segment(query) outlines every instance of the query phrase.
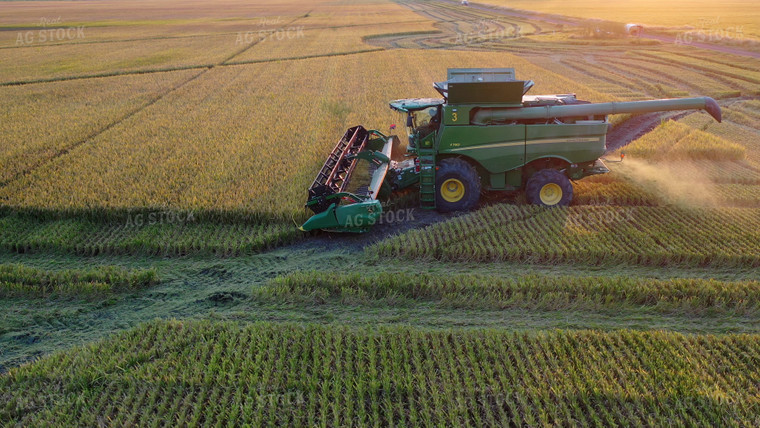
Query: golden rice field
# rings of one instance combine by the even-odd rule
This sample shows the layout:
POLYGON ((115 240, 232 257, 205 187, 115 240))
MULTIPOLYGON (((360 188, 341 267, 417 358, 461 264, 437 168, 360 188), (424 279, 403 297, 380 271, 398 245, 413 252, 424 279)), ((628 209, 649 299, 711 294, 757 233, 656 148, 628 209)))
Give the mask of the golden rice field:
POLYGON ((435 96, 429 83, 445 74, 446 64, 456 63, 465 66, 498 66, 507 59, 546 92, 559 92, 572 85, 582 97, 607 101, 610 97, 511 55, 483 52, 437 51, 426 54, 436 66, 432 67, 413 61, 420 52, 411 49, 342 56, 214 68, 72 151, 67 156, 54 159, 22 178, 0 189, 0 201, 9 206, 75 209, 97 206, 116 208, 137 206, 224 210, 245 209, 286 219, 302 214, 303 196, 324 156, 347 127, 357 123, 372 124, 383 131, 404 119, 389 110, 386 101, 409 96, 435 96), (353 69, 347 80, 342 73, 358 60, 363 60, 378 66, 353 69), (302 77, 308 74, 314 78, 304 81, 302 77))
POLYGON ((625 152, 629 155, 649 160, 701 160, 705 159, 722 161, 731 160, 744 160, 746 148, 740 144, 727 140, 678 122, 667 122, 625 147, 625 152))
MULTIPOLYGON (((211 3, 194 0, 64 1, 48 2, 0 1, 0 220, 0 426, 219 426, 760 426, 760 346, 760 59, 739 53, 616 36, 602 40, 583 34, 586 28, 435 0, 223 0, 211 3), (474 212, 443 214, 413 208, 403 220, 380 225, 365 235, 301 233, 307 189, 340 136, 353 125, 404 135, 404 117, 388 109, 390 99, 439 96, 430 83, 445 79, 447 68, 514 67, 518 78, 536 81, 531 94, 575 93, 579 99, 600 102, 710 95, 723 107, 722 124, 701 112, 612 117, 606 162, 611 172, 573 182, 574 200, 570 207, 550 209, 528 205, 522 193, 487 192, 474 212)), ((487 0, 492 4, 574 17, 640 22, 672 35, 692 26, 723 30, 740 27, 746 39, 760 39, 760 8, 747 0, 724 3, 636 0, 627 3, 487 0)), ((416 207, 416 191, 393 196, 385 211, 416 207)), ((747 40, 732 47, 757 48, 747 40)))
POLYGON ((92 81, 77 80, 39 85, 35 87, 17 86, 1 87, 0 93, 6 102, 0 127, 4 143, 0 148, 0 180, 3 184, 16 178, 21 174, 45 163, 51 159, 87 140, 100 129, 123 117, 140 110, 150 103, 198 73, 193 71, 178 71, 158 74, 116 77, 106 80, 100 79, 92 81))

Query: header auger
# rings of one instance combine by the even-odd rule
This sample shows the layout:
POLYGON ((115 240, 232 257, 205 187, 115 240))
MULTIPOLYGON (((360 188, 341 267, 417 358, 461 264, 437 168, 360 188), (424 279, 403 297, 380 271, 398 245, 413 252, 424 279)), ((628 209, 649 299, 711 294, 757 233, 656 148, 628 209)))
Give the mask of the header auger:
POLYGON ((514 69, 448 69, 448 81, 435 83, 434 87, 444 98, 414 98, 391 101, 390 107, 406 116, 408 143, 404 162, 394 161, 393 148, 398 146, 398 138, 358 126, 349 129, 333 150, 311 186, 306 206, 315 213, 301 228, 305 230, 319 230, 363 232, 370 228, 382 214, 380 199, 392 191, 418 185, 420 207, 445 212, 471 209, 477 205, 482 191, 525 191, 529 203, 547 206, 568 205, 573 197, 572 181, 609 171, 600 158, 606 151, 606 137, 609 127, 607 116, 613 114, 681 110, 704 110, 720 123, 722 110, 712 98, 704 97, 624 102, 592 103, 576 99, 575 94, 526 96, 534 82, 516 80, 514 69))

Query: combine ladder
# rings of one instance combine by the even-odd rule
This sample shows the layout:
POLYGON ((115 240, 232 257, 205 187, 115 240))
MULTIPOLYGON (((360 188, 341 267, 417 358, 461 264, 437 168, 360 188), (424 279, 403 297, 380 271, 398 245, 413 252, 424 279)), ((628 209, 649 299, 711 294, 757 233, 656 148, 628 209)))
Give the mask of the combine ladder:
POLYGON ((436 209, 435 196, 435 151, 430 149, 419 149, 418 156, 420 163, 420 206, 424 209, 436 209))

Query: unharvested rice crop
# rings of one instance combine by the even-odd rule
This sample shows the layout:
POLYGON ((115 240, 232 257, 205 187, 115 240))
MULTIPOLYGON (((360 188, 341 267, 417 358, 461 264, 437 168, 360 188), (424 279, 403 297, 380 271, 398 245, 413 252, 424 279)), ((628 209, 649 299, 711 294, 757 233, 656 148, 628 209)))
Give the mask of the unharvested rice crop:
POLYGON ((654 160, 681 160, 685 159, 692 160, 741 160, 745 158, 745 148, 741 145, 674 121, 668 121, 663 123, 654 130, 626 146, 624 150, 628 155, 654 160))
POLYGON ((630 54, 619 57, 606 59, 612 63, 630 69, 635 70, 645 76, 649 76, 652 81, 670 84, 675 83, 682 87, 686 87, 692 93, 696 95, 709 96, 717 99, 737 97, 741 95, 741 91, 733 88, 730 84, 721 81, 698 70, 694 70, 664 61, 654 61, 648 57, 640 57, 630 54))
POLYGON ((67 151, 98 133, 104 128, 143 107, 165 92, 195 75, 198 71, 179 71, 173 72, 135 76, 119 76, 106 79, 78 80, 26 86, 0 87, 0 96, 5 102, 0 118, 0 133, 2 140, 0 147, 0 183, 5 183, 67 151))
MULTIPOLYGON (((680 122, 730 141, 741 145, 745 147, 746 155, 747 160, 754 162, 756 165, 760 165, 760 130, 734 123, 728 120, 724 120, 723 123, 715 123, 709 116, 698 114, 691 114, 679 121, 680 122)), ((723 113, 729 113, 734 110, 731 107, 723 109, 723 113)), ((727 178, 732 174, 726 174, 727 178)))
POLYGON ((0 49, 0 83, 33 81, 51 79, 59 79, 84 75, 116 75, 120 73, 161 69, 174 70, 183 68, 208 66, 220 63, 245 47, 236 43, 237 38, 235 34, 198 38, 175 38, 105 43, 71 44, 63 46, 37 46, 20 48, 0 49))
POLYGON ((131 213, 115 213, 109 221, 88 219, 92 214, 79 217, 76 213, 62 218, 54 218, 24 214, 11 214, 0 217, 0 249, 19 253, 56 252, 92 256, 99 255, 134 254, 176 256, 199 254, 226 256, 251 254, 291 242, 302 235, 292 223, 269 222, 261 218, 247 220, 243 215, 239 217, 221 216, 215 217, 213 213, 196 217, 193 212, 150 211, 131 213))
POLYGON ((478 274, 436 274, 401 272, 349 274, 307 271, 292 273, 272 280, 267 285, 254 288, 254 297, 261 300, 321 302, 334 298, 344 303, 396 305, 420 301, 432 301, 444 306, 460 308, 491 309, 522 308, 552 310, 582 310, 617 309, 623 307, 650 308, 664 312, 682 311, 696 313, 709 311, 713 313, 725 311, 748 314, 757 312, 760 307, 760 282, 754 281, 733 282, 704 279, 681 278, 665 280, 647 278, 528 275, 504 277, 478 274))
POLYGON ((677 424, 696 426, 749 426, 758 423, 760 343, 757 335, 686 335, 665 332, 595 331, 511 332, 500 330, 432 331, 403 328, 355 329, 340 327, 256 324, 243 327, 238 324, 170 321, 150 323, 101 343, 73 349, 15 369, 0 377, 0 422, 25 425, 177 425, 320 426, 559 425, 573 420, 580 425, 659 426, 677 424))
POLYGON ((650 58, 660 59, 686 68, 690 68, 707 73, 716 73, 722 77, 729 77, 743 82, 755 84, 754 88, 751 86, 746 87, 750 94, 757 95, 758 91, 757 84, 760 84, 760 72, 756 67, 756 60, 750 65, 746 64, 747 59, 743 57, 731 57, 728 61, 725 54, 709 54, 694 56, 694 51, 687 54, 680 52, 647 51, 638 53, 639 55, 650 58))
POLYGON ((160 209, 245 210, 268 219, 276 218, 291 224, 293 218, 302 219, 306 190, 329 152, 347 127, 359 124, 384 131, 404 118, 391 112, 386 102, 398 98, 437 95, 429 83, 445 76, 447 66, 496 67, 508 63, 517 69, 518 76, 536 80, 536 93, 562 93, 572 86, 584 99, 605 100, 606 96, 512 55, 486 52, 398 50, 325 58, 220 67, 215 68, 63 156, 52 160, 28 175, 0 189, 0 202, 11 207, 47 208, 52 210, 148 207, 160 209), (365 61, 373 66, 355 67, 357 62, 365 61), (428 59, 424 63, 416 60, 422 53, 428 59))
POLYGON ((429 23, 414 22, 397 24, 377 23, 354 27, 303 29, 294 28, 291 33, 275 34, 268 36, 250 49, 235 58, 231 63, 241 63, 314 56, 338 55, 356 52, 382 49, 364 43, 364 38, 386 34, 423 31, 435 31, 434 27, 429 23))
POLYGON ((49 271, 33 268, 18 264, 0 264, 0 297, 29 296, 69 295, 81 295, 100 294, 109 292, 134 290, 154 285, 159 282, 157 271, 152 269, 146 270, 131 270, 116 266, 103 266, 87 269, 72 269, 57 271, 49 271))
MULTIPOLYGON (((3 5, 3 13, 0 17, 0 30, 0 46, 17 46, 19 33, 26 42, 26 33, 31 31, 34 46, 44 45, 109 42, 115 40, 129 40, 140 39, 148 41, 165 38, 217 35, 250 30, 254 31, 278 28, 284 24, 303 17, 310 12, 319 13, 326 8, 335 7, 331 2, 323 0, 304 1, 262 0, 254 2, 242 0, 222 0, 212 3, 189 2, 185 0, 167 0, 159 3, 135 2, 126 4, 102 3, 84 3, 73 1, 53 3, 39 3, 30 8, 28 3, 9 2, 3 5), (58 37, 54 35, 41 40, 39 31, 63 29, 84 26, 84 38, 58 37)), ((389 10, 379 4, 378 11, 389 10)))

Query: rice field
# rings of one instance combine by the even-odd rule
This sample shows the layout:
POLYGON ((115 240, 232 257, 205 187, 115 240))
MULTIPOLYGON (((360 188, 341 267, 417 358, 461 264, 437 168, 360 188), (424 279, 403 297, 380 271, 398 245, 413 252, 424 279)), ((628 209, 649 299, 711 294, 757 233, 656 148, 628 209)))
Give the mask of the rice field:
POLYGON ((236 34, 198 38, 189 38, 146 40, 90 44, 76 44, 56 46, 35 46, 26 48, 0 49, 0 84, 11 84, 17 82, 29 82, 62 79, 73 76, 90 75, 114 75, 155 70, 176 70, 186 68, 202 68, 223 62, 244 47, 236 43, 236 34))
POLYGON ((634 264, 658 266, 678 265, 699 266, 760 266, 760 235, 760 210, 734 208, 710 209, 667 207, 581 207, 547 209, 529 206, 494 205, 452 220, 392 237, 372 246, 369 251, 385 258, 415 258, 459 262, 493 262, 510 260, 530 263, 569 262, 592 264, 634 264))
POLYGON ((760 12, 755 2, 748 0, 734 0, 718 4, 705 1, 674 0, 664 4, 655 0, 633 0, 624 4, 602 3, 591 0, 575 1, 571 7, 561 2, 546 0, 533 1, 525 0, 512 1, 500 0, 487 0, 486 3, 512 8, 584 18, 601 19, 617 22, 636 22, 652 27, 669 27, 699 29, 706 31, 729 31, 737 38, 756 40, 760 38, 760 28, 758 18, 760 12))
POLYGON ((638 158, 655 161, 670 160, 668 161, 691 160, 738 161, 745 159, 746 149, 741 144, 724 139, 675 121, 669 121, 660 125, 654 130, 626 146, 624 150, 627 155, 638 158))
POLYGON ((33 268, 18 264, 0 264, 0 297, 33 297, 57 295, 72 295, 81 296, 105 294, 117 291, 133 291, 154 285, 160 281, 156 270, 130 270, 116 266, 107 266, 90 269, 70 269, 59 271, 49 271, 33 268))
POLYGON ((253 324, 248 326, 226 323, 169 321, 150 323, 101 343, 80 347, 14 370, 0 378, 3 401, 0 420, 11 424, 94 425, 105 423, 117 425, 213 425, 231 422, 256 426, 439 425, 553 425, 571 422, 581 425, 667 425, 675 420, 691 425, 747 426, 757 423, 759 342, 756 335, 694 336, 675 333, 622 331, 606 333, 591 331, 509 332, 495 330, 431 331, 403 328, 357 329, 308 325, 253 324))
POLYGON ((0 188, 0 201, 7 206, 22 208, 43 207, 56 210, 145 207, 181 210, 245 210, 266 218, 277 218, 290 224, 293 218, 302 219, 305 192, 328 151, 347 128, 358 123, 384 131, 404 118, 387 109, 388 100, 411 96, 435 96, 429 83, 445 74, 446 64, 456 63, 465 66, 498 66, 507 60, 520 69, 519 75, 530 76, 542 92, 559 92, 572 85, 587 99, 606 101, 609 97, 532 64, 515 56, 485 52, 437 51, 427 54, 436 67, 419 63, 408 68, 420 51, 400 50, 301 60, 220 67, 206 72, 142 110, 94 136, 85 144, 37 168, 31 173, 0 188), (357 59, 376 62, 389 72, 378 72, 378 68, 357 68, 347 78, 339 71, 348 69, 357 59), (279 105, 288 114, 280 114, 272 105, 279 105), (315 78, 305 81, 301 77, 308 74, 315 78))
POLYGON ((90 81, 77 80, 39 85, 33 88, 22 86, 0 87, 0 94, 7 104, 3 110, 0 128, 4 143, 0 147, 0 181, 3 185, 85 142, 101 129, 143 108, 166 92, 188 80, 196 74, 191 70, 151 75, 115 77, 111 79, 90 81))
POLYGON ((263 301, 324 303, 333 299, 348 304, 406 306, 421 302, 431 302, 445 307, 490 309, 527 308, 535 310, 619 310, 626 307, 649 308, 665 313, 684 312, 693 314, 723 312, 756 313, 760 307, 760 284, 756 281, 720 281, 711 279, 681 278, 663 280, 651 278, 526 275, 505 278, 493 275, 473 274, 448 275, 411 272, 351 273, 337 273, 317 271, 299 271, 274 279, 264 286, 254 288, 253 297, 263 301))
POLYGON ((191 211, 147 210, 147 211, 103 213, 107 220, 95 220, 88 212, 84 218, 75 214, 45 219, 46 213, 12 213, 0 217, 0 249, 18 253, 67 253, 85 256, 122 255, 131 254, 169 256, 202 255, 228 256, 249 255, 292 242, 301 237, 301 233, 292 225, 258 219, 246 220, 243 216, 202 214, 191 211))
MULTIPOLYGON (((760 246, 760 62, 755 58, 648 40, 590 38, 578 27, 504 15, 454 2, 364 0, 165 1, 0 3, 0 95, 5 101, 0 124, 0 426, 369 426, 760 426, 759 364, 760 246), (306 218, 306 191, 336 140, 352 125, 404 134, 404 117, 388 109, 390 99, 439 96, 430 83, 442 80, 450 67, 514 67, 518 78, 535 80, 531 94, 575 93, 579 99, 597 102, 712 95, 723 107, 723 124, 702 113, 679 114, 652 129, 638 129, 661 118, 610 117, 615 132, 637 136, 628 146, 605 154, 611 173, 576 181, 572 206, 548 210, 526 204, 524 195, 489 192, 474 212, 448 215, 412 209, 407 221, 381 225, 366 235, 306 234, 296 229, 306 218), (39 40, 40 31, 82 27, 84 38, 39 40)), ((756 38, 756 7, 743 0, 725 4, 654 5, 648 0, 616 5, 580 0, 571 7, 555 2, 500 2, 508 7, 665 26, 672 32, 719 13, 709 26, 741 26, 747 38, 756 38)), ((413 190, 389 201, 394 210, 417 205, 413 190)))

